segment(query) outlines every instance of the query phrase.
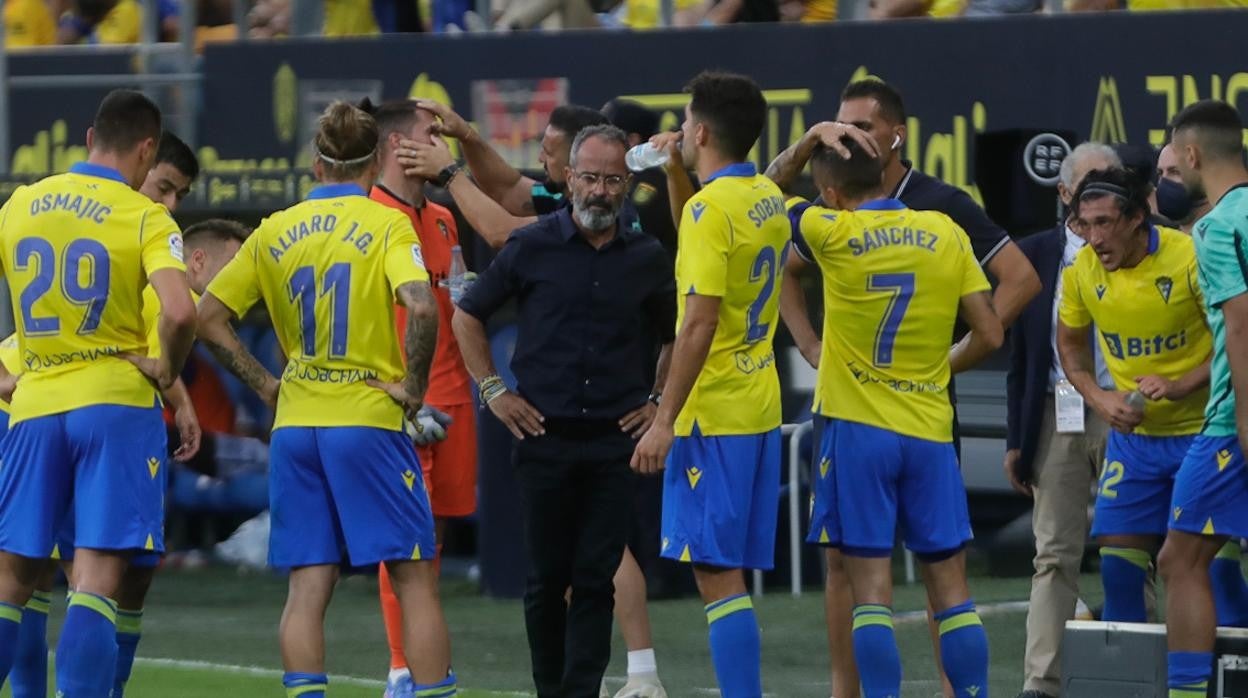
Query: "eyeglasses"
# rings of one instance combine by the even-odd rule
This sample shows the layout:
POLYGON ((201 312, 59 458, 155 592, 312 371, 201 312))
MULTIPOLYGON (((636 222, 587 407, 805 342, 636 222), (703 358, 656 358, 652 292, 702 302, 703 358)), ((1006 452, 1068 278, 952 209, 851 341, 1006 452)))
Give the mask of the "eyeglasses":
POLYGON ((629 180, 629 176, 615 175, 603 175, 599 173, 591 172, 574 172, 575 175, 582 186, 591 189, 596 188, 601 182, 608 192, 618 193, 624 190, 629 180))

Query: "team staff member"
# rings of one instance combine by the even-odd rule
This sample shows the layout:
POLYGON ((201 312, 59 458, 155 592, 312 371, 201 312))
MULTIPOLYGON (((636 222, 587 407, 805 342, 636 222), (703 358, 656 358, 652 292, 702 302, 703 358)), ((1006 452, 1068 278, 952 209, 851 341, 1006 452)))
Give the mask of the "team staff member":
MULTIPOLYGON (((918 171, 898 154, 906 141, 906 113, 901 94, 880 80, 868 79, 849 84, 843 92, 836 122, 815 124, 802 139, 785 150, 768 166, 767 175, 786 191, 792 187, 818 143, 833 145, 849 132, 846 126, 853 125, 874 138, 884 167, 883 179, 885 190, 912 210, 934 210, 948 215, 969 237, 977 260, 998 283, 993 296, 993 308, 1007 329, 1026 305, 1042 288, 1034 269, 1005 231, 991 221, 979 206, 964 191, 918 171)), ((830 633, 839 633, 829 639, 834 693, 839 698, 854 698, 859 690, 850 652, 850 597, 848 583, 840 567, 829 567, 825 589, 830 633)), ((802 355, 817 369, 820 339, 811 324, 800 284, 800 273, 808 264, 797 255, 791 255, 782 275, 781 314, 802 355)), ((956 409, 954 415, 954 448, 959 449, 956 409)), ((932 624, 933 642, 937 643, 936 628, 932 624)), ((822 425, 822 420, 815 418, 816 432, 822 425)))
POLYGON ((1164 538, 1175 474, 1202 422, 1207 398, 1211 337, 1203 315, 1203 302, 1197 284, 1196 256, 1190 239, 1178 231, 1152 226, 1146 186, 1120 168, 1089 172, 1073 195, 1072 223, 1089 241, 1063 273, 1057 343, 1065 376, 1092 409, 1111 427, 1091 532, 1100 545, 1102 583, 1105 593, 1104 620, 1146 623, 1145 589, 1151 558, 1164 538), (1089 337, 1092 324, 1115 387, 1107 390, 1098 384, 1089 337), (1148 400, 1141 411, 1126 400, 1135 391, 1148 400))
POLYGON ((900 696, 901 666, 893 633, 891 559, 898 525, 906 546, 918 556, 940 631, 939 648, 956 696, 975 696, 987 690, 988 642, 966 584, 964 544, 972 539, 966 497, 952 442, 952 406, 944 392, 952 373, 973 365, 1002 344, 1004 332, 989 303, 987 280, 972 254, 966 234, 943 213, 908 210, 902 202, 884 195, 881 162, 847 136, 840 143, 852 153, 845 159, 826 146, 816 149, 813 170, 820 195, 830 208, 795 203, 791 210, 795 251, 822 268, 826 308, 817 411, 829 419, 821 444, 808 542, 828 546, 830 565, 842 561, 853 591, 853 651, 867 696, 900 696), (950 353, 946 342, 959 315, 971 328, 968 338, 950 353))
MULTIPOLYGON (((439 308, 439 330, 423 411, 431 407, 450 418, 445 440, 417 446, 436 527, 437 555, 440 559, 447 519, 469 516, 476 511, 477 447, 476 417, 471 384, 454 332, 450 331, 454 307, 449 290, 444 284, 449 277, 452 247, 459 243, 455 219, 449 210, 424 197, 424 179, 405 175, 396 155, 400 139, 429 141, 436 118, 430 111, 418 108, 415 101, 406 100, 361 106, 375 118, 381 138, 381 176, 370 192, 370 199, 405 213, 419 235, 424 262, 439 308)), ((379 568, 380 599, 390 651, 390 673, 387 690, 401 696, 400 687, 410 681, 404 657, 402 614, 384 565, 379 568)), ((398 315, 398 335, 406 333, 406 318, 403 314, 398 315)))
POLYGON ((1210 399, 1201 432, 1189 450, 1176 478, 1169 531, 1157 564, 1167 587, 1168 682, 1170 695, 1185 698, 1205 695, 1212 668, 1216 620, 1209 576, 1210 564, 1227 539, 1248 537, 1248 480, 1245 476, 1244 444, 1248 443, 1248 399, 1237 398, 1248 393, 1248 273, 1244 260, 1248 257, 1248 173, 1243 160, 1242 119, 1233 106, 1214 100, 1203 100, 1185 108, 1173 119, 1171 144, 1177 153, 1180 177, 1193 198, 1204 196, 1217 204, 1197 224, 1193 234, 1199 270, 1199 281, 1213 338, 1210 399))
POLYGON ((676 320, 671 262, 657 241, 622 221, 619 215, 629 182, 624 156, 628 145, 623 133, 611 125, 584 128, 574 142, 566 174, 573 205, 517 231, 464 297, 454 317, 455 332, 470 372, 477 380, 483 401, 516 437, 516 467, 522 495, 530 569, 524 611, 535 685, 540 698, 596 698, 610 654, 613 583, 628 536, 631 490, 628 463, 636 438, 652 423, 656 409, 648 399, 656 384, 647 380, 654 351, 647 334, 662 342, 656 381, 661 384, 676 320), (518 302, 519 328, 512 368, 518 383, 515 393, 508 389, 495 372, 485 331, 486 320, 512 297, 518 302), (571 586, 570 604, 564 597, 571 586))
POLYGON ((434 127, 434 134, 458 140, 468 168, 475 181, 456 175, 459 169, 445 143, 441 139, 400 141, 399 160, 408 175, 422 178, 446 188, 469 224, 494 248, 500 248, 515 229, 534 223, 537 216, 553 212, 567 205, 564 193, 567 188, 565 173, 569 162, 571 145, 581 130, 589 126, 607 124, 607 118, 597 111, 584 106, 564 105, 553 110, 541 141, 539 159, 546 173, 546 181, 540 182, 523 175, 510 165, 460 116, 446 106, 430 100, 418 100, 419 106, 436 114, 440 120, 434 127))
POLYGON ((417 696, 454 696, 457 681, 450 669, 450 646, 437 590, 434 527, 417 456, 404 433, 404 418, 412 418, 422 405, 436 342, 438 311, 422 261, 420 243, 406 215, 368 199, 366 189, 377 180, 379 133, 373 117, 341 101, 331 104, 320 118, 315 144, 314 172, 322 185, 310 191, 307 200, 267 218, 211 284, 199 307, 200 337, 226 367, 277 408, 271 443, 271 508, 270 565, 293 569, 280 634, 286 686, 289 695, 323 697, 328 684, 324 669, 324 617, 343 561, 358 566, 386 563, 403 610, 407 661, 417 696), (240 343, 229 322, 262 300, 268 308, 288 362, 279 382, 240 343), (394 303, 396 297, 410 315, 402 346, 397 338, 394 303))
POLYGON ((104 698, 110 693, 117 652, 115 599, 129 558, 138 551, 162 552, 166 436, 155 388, 167 388, 181 369, 194 337, 194 313, 182 260, 182 237, 166 210, 136 191, 154 162, 160 131, 160 110, 141 93, 119 89, 106 96, 87 135, 88 161, 14 193, 0 213, 0 253, 12 295, 24 370, 20 386, 7 370, 0 370, 0 397, 13 396, 0 488, 5 500, 0 508, 0 546, 8 578, 0 581, 0 679, 7 677, 17 649, 21 609, 31 597, 35 580, 72 503, 79 551, 73 593, 58 649, 57 687, 67 695, 104 698), (148 351, 141 311, 141 290, 150 282, 164 310, 159 327, 160 359, 145 363, 146 376, 124 358, 148 351), (135 470, 134 459, 141 458, 147 467, 135 470))
POLYGON ((665 469, 662 556, 690 564, 706 609, 712 658, 721 692, 726 698, 761 696, 761 633, 741 570, 746 568, 767 570, 773 566, 780 455, 780 393, 772 343, 778 317, 775 276, 788 251, 788 226, 780 191, 746 160, 765 123, 767 106, 759 86, 746 76, 705 71, 691 80, 682 137, 682 162, 694 168, 705 187, 686 202, 680 224, 676 279, 680 306, 677 341, 657 417, 636 448, 631 467, 646 475, 665 469))
MULTIPOLYGON (((632 528, 620 567, 615 578, 615 617, 627 649, 627 683, 615 694, 619 698, 667 698, 659 677, 647 604, 647 581, 637 558, 652 559, 658 552, 662 480, 635 476, 632 528)), ((635 208, 643 230, 657 239, 674 259, 676 250, 676 233, 663 173, 659 170, 651 169, 632 174, 632 185, 627 199, 635 208)), ((602 113, 627 135, 629 148, 649 140, 658 130, 659 115, 636 102, 614 98, 603 106, 602 113)))
POLYGON ((1195 198, 1188 192, 1181 179, 1177 162, 1178 157, 1172 144, 1165 144, 1157 158, 1156 213, 1172 223, 1185 233, 1190 235, 1197 221, 1210 211, 1212 207, 1208 199, 1203 197, 1195 198))

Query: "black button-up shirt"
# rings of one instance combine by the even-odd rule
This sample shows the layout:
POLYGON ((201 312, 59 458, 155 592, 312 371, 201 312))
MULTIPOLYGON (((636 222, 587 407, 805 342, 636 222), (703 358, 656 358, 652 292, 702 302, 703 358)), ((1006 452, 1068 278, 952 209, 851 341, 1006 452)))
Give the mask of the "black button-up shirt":
POLYGON ((459 308, 483 322, 512 296, 518 300, 518 334, 511 367, 518 381, 518 392, 548 419, 615 420, 644 403, 651 389, 647 376, 653 375, 654 339, 664 344, 674 340, 676 305, 673 264, 659 243, 628 218, 620 219, 614 239, 597 250, 577 230, 567 207, 513 233, 496 258, 461 299, 459 308))

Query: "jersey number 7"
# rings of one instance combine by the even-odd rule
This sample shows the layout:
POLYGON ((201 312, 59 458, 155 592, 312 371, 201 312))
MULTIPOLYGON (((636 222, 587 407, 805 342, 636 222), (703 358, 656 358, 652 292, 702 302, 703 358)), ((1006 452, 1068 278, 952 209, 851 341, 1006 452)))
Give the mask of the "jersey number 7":
POLYGON ((893 362, 894 346, 899 329, 915 291, 915 275, 911 273, 884 273, 869 275, 868 280, 868 291, 889 293, 888 304, 875 336, 873 356, 873 362, 876 367, 890 367, 893 362))

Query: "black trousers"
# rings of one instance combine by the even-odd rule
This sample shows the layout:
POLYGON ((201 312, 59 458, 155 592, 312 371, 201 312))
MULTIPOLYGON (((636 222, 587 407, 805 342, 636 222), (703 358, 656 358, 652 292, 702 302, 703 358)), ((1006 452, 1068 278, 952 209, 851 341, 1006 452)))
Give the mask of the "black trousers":
POLYGON ((521 491, 529 566, 525 597, 525 620, 531 655, 533 677, 539 698, 595 698, 610 658, 614 586, 613 579, 626 544, 630 527, 632 487, 629 465, 633 441, 617 430, 589 438, 578 430, 554 435, 548 425, 548 435, 527 438, 516 445, 517 478, 521 491))

